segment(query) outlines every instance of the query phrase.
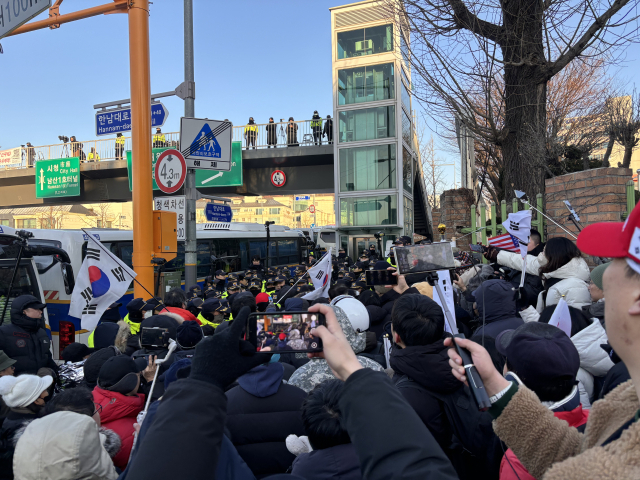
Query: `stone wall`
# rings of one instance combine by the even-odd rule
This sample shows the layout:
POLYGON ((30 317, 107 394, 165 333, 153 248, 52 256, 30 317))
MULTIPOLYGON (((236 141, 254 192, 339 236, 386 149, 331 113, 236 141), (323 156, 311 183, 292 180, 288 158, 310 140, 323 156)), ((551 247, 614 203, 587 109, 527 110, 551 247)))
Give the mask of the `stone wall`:
MULTIPOLYGON (((437 230, 438 223, 443 223, 447 226, 446 233, 446 240, 451 240, 454 235, 457 239, 464 234, 458 232, 458 228, 469 227, 471 222, 470 219, 470 208, 474 201, 473 193, 471 189, 463 188, 452 190, 448 190, 442 193, 440 197, 440 208, 432 213, 433 219, 434 240, 439 241, 441 236, 437 230)), ((471 234, 457 241, 458 247, 462 248, 469 245, 471 238, 471 234)))
MULTIPOLYGON (((568 218, 569 213, 563 201, 568 200, 580 218, 582 227, 592 223, 607 221, 622 221, 622 214, 626 212, 626 183, 632 179, 632 170, 623 168, 598 168, 564 175, 545 180, 545 213, 568 230, 577 235, 579 231, 568 218)), ((547 221, 546 231, 548 239, 559 236, 571 237, 560 228, 551 222, 547 221)))

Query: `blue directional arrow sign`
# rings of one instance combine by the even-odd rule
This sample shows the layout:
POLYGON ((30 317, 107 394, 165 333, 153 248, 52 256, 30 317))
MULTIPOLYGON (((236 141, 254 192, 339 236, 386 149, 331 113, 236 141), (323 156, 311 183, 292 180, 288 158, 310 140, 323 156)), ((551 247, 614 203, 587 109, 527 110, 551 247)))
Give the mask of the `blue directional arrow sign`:
POLYGON ((231 207, 227 205, 208 203, 205 207, 205 216, 208 222, 231 222, 233 215, 231 207))
MULTIPOLYGON (((131 131, 131 107, 126 107, 103 112, 99 112, 95 114, 96 122, 96 136, 113 135, 119 133, 131 131)), ((167 119, 169 114, 168 110, 161 102, 151 104, 152 127, 159 127, 163 126, 167 119)))

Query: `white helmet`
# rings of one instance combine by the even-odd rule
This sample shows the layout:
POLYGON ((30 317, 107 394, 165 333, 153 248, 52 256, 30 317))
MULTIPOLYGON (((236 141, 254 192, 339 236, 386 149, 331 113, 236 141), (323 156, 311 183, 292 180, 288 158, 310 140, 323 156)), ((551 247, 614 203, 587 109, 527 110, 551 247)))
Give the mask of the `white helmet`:
POLYGON ((331 301, 330 305, 335 306, 339 306, 345 313, 353 328, 358 331, 363 332, 369 329, 370 323, 368 311, 364 305, 357 299, 349 295, 342 295, 335 298, 331 301))

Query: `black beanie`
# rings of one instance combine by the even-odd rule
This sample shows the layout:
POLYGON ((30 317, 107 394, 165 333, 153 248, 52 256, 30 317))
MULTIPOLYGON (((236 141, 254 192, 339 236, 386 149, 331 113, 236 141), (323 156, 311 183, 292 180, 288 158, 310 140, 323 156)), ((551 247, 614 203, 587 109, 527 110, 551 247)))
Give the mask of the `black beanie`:
POLYGON ((84 379, 88 387, 92 389, 96 386, 100 369, 105 362, 110 358, 114 357, 121 354, 115 347, 110 347, 98 351, 94 353, 85 361, 83 371, 84 369, 84 379))

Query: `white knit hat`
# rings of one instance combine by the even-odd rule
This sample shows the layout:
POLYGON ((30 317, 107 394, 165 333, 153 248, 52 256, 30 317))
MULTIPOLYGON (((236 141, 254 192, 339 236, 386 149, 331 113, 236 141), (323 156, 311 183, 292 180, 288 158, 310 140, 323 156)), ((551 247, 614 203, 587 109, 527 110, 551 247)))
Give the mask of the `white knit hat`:
POLYGON ((52 384, 53 380, 51 376, 40 377, 35 375, 24 374, 17 377, 11 376, 4 376, 0 377, 0 395, 8 407, 14 408, 17 407, 25 407, 35 402, 46 389, 52 384))

